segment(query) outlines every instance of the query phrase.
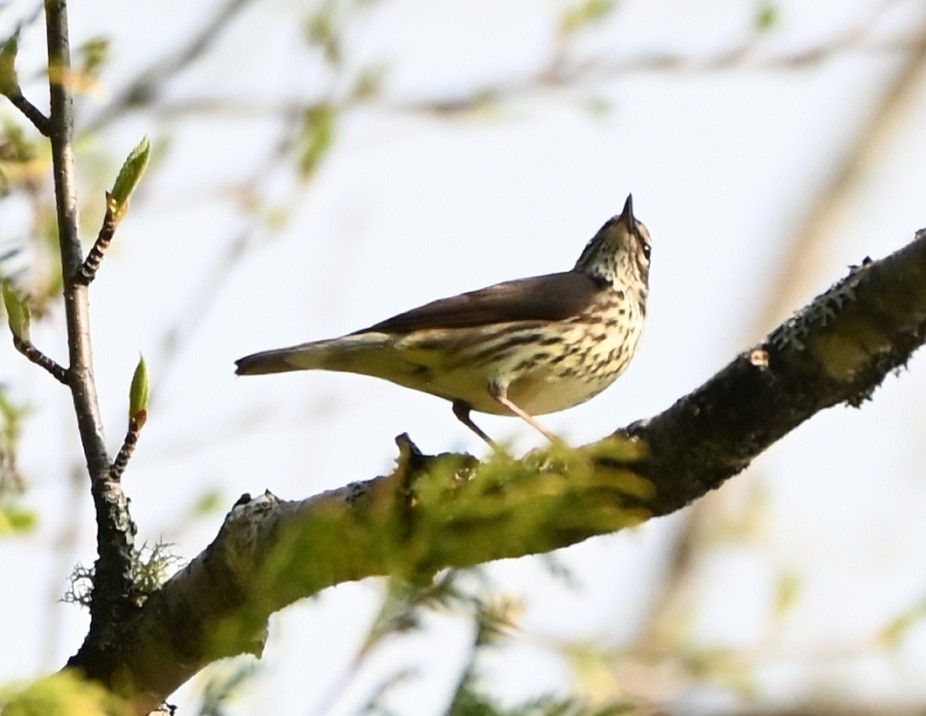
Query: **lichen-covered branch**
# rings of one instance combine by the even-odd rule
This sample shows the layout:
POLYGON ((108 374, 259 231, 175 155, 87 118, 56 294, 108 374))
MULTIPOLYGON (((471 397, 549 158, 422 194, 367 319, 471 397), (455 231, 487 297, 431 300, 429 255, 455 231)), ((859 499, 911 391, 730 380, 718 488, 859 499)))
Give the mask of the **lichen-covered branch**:
POLYGON ((549 551, 680 509, 745 468, 757 455, 818 411, 837 404, 861 405, 888 373, 900 367, 926 339, 926 231, 884 261, 865 262, 756 346, 738 356, 714 377, 661 414, 619 430, 600 441, 573 450, 552 448, 517 460, 500 455, 482 464, 466 454, 422 455, 404 435, 399 438, 400 455, 393 473, 292 503, 267 494, 254 500, 246 494, 229 514, 214 543, 150 597, 120 644, 105 664, 77 656, 71 664, 134 698, 138 714, 149 710, 210 661, 233 653, 260 653, 269 614, 329 586, 374 575, 393 574, 426 581, 436 570, 549 551))

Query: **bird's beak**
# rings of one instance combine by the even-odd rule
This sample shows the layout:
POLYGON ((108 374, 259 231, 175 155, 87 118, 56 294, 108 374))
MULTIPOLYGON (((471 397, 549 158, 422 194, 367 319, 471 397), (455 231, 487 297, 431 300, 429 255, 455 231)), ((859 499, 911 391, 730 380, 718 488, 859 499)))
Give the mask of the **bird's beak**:
POLYGON ((625 204, 619 218, 619 221, 629 228, 632 229, 635 225, 635 221, 633 213, 633 203, 632 194, 628 194, 625 204))

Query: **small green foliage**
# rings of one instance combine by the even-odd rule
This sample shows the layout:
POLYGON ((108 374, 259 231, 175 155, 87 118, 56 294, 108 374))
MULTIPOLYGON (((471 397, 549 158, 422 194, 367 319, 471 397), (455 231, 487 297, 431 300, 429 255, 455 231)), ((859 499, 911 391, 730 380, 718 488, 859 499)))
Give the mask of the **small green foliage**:
POLYGON ((892 619, 882 630, 879 636, 879 640, 890 648, 896 648, 904 637, 908 636, 914 627, 921 626, 926 618, 926 601, 921 601, 892 619))
POLYGON ((376 96, 381 89, 386 73, 386 69, 382 64, 361 69, 356 78, 350 95, 356 100, 367 100, 376 96))
MULTIPOLYGON (((10 493, 22 492, 23 486, 23 481, 17 470, 17 450, 23 416, 25 415, 26 409, 16 404, 8 397, 0 385, 0 500, 4 499, 10 493)), ((21 520, 11 520, 15 524, 21 524, 21 520)))
POLYGON ((6 689, 0 693, 0 704, 3 708, 3 716, 127 716, 133 712, 126 703, 95 682, 82 680, 75 672, 66 670, 17 689, 6 689))
POLYGON ((4 45, 0 53, 0 94, 9 97, 20 95, 21 93, 19 86, 18 77, 15 67, 15 63, 18 51, 18 30, 4 45))
POLYGON ((446 570, 430 584, 422 586, 394 577, 387 581, 387 591, 379 612, 361 648, 361 654, 367 654, 387 637, 414 631, 419 628, 423 610, 427 608, 433 609, 438 607, 447 608, 461 599, 461 593, 457 585, 457 578, 460 573, 455 570, 446 570))
MULTIPOLYGON (((501 705, 494 694, 486 690, 490 682, 482 677, 480 668, 483 658, 492 650, 504 647, 518 631, 522 607, 520 603, 497 589, 485 569, 471 568, 463 570, 443 570, 430 585, 424 586, 395 578, 390 579, 380 612, 351 670, 352 675, 358 674, 375 647, 382 645, 386 638, 427 630, 427 612, 447 612, 470 619, 473 625, 471 644, 447 713, 462 716, 614 716, 625 713, 633 713, 632 704, 617 702, 601 705, 589 705, 579 698, 562 699, 552 696, 540 696, 516 705, 501 705)), ((417 677, 414 672, 399 669, 383 680, 362 712, 367 714, 390 715, 394 713, 389 704, 389 697, 395 687, 417 677)))
POLYGON ((502 708, 491 696, 481 692, 474 674, 469 669, 459 683, 455 692, 447 716, 503 716, 511 713, 502 708))
POLYGON ((41 152, 36 142, 24 130, 22 126, 4 116, 0 130, 0 194, 4 194, 21 185, 33 185, 43 180, 47 162, 40 158, 41 152))
POLYGON ((110 57, 110 42, 108 38, 98 35, 87 40, 78 47, 76 52, 77 60, 76 64, 85 81, 95 80, 103 66, 110 57))
POLYGON ((616 5, 616 0, 578 0, 567 9, 560 18, 560 29, 563 35, 571 35, 601 20, 613 11, 616 5))
POLYGON ((599 119, 604 119, 611 115, 613 108, 613 104, 608 98, 598 95, 593 95, 587 97, 583 104, 584 109, 594 118, 599 119))
POLYGON ((617 462, 627 465, 638 462, 646 458, 648 453, 648 448, 642 440, 615 434, 588 445, 586 449, 592 460, 617 462))
POLYGON ((0 537, 29 532, 37 525, 37 516, 33 511, 7 504, 0 503, 0 537))
POLYGON ((308 16, 305 21, 305 35, 310 44, 321 49, 328 61, 333 64, 338 64, 342 56, 341 43, 337 32, 335 15, 337 8, 336 3, 329 0, 317 11, 308 16))
POLYGON ((203 688, 201 705, 199 711, 200 716, 224 716, 228 713, 226 709, 226 703, 233 698, 238 691, 256 676, 258 667, 252 659, 236 659, 230 662, 221 662, 209 668, 203 688))
POLYGON ((4 305, 6 309, 9 326, 15 338, 21 341, 29 341, 30 313, 29 307, 25 300, 19 297, 12 287, 8 282, 4 282, 2 287, 3 299, 4 305))
POLYGON ((364 716, 400 716, 388 703, 388 697, 393 690, 403 684, 413 681, 417 673, 413 668, 404 668, 395 671, 382 678, 378 684, 373 688, 365 704, 355 712, 364 716))
POLYGON ((306 177, 312 175, 332 144, 334 133, 335 109, 327 104, 307 109, 303 116, 303 123, 300 134, 300 142, 299 161, 301 173, 306 177))
POLYGON ((492 597, 474 600, 475 609, 474 614, 476 629, 474 643, 477 648, 501 643, 516 627, 523 610, 523 604, 506 595, 500 594, 492 597))
POLYGON ((778 9, 773 3, 768 0, 759 0, 757 5, 754 19, 755 29, 760 32, 767 32, 777 25, 779 20, 779 14, 778 9))
POLYGON ((801 594, 802 584, 799 576, 792 573, 780 575, 775 586, 774 609, 775 614, 780 618, 784 616, 795 607, 801 594))
POLYGON ((615 716, 641 713, 632 704, 620 702, 598 706, 585 704, 580 698, 570 697, 563 698, 552 695, 544 695, 530 699, 518 704, 502 705, 496 697, 485 690, 487 680, 481 679, 471 663, 458 685, 448 712, 448 716, 615 716))
POLYGON ((143 357, 140 357, 132 378, 130 389, 129 410, 129 421, 135 420, 139 429, 145 424, 147 416, 148 394, 148 379, 146 365, 143 357))
POLYGON ((150 141, 144 136, 137 146, 130 152, 123 165, 108 196, 109 209, 113 215, 113 219, 117 222, 122 219, 128 207, 129 198, 136 188, 147 166, 150 154, 150 141))
POLYGON ((214 488, 204 490, 196 500, 190 510, 191 517, 199 517, 214 514, 223 507, 225 497, 221 491, 214 488))

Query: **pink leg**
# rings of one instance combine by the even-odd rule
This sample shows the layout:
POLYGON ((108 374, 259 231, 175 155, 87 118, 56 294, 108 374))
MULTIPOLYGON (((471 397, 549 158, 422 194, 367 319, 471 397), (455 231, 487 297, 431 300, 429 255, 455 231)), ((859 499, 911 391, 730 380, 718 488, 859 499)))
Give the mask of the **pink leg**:
POLYGON ((454 400, 452 406, 454 415, 465 425, 487 443, 491 447, 495 450, 499 450, 498 445, 482 430, 470 419, 471 406, 464 401, 458 400, 454 400))
POLYGON ((522 419, 541 433, 551 442, 555 444, 562 444, 561 440, 544 428, 531 416, 508 398, 506 387, 496 383, 489 384, 489 392, 492 397, 512 413, 522 419))

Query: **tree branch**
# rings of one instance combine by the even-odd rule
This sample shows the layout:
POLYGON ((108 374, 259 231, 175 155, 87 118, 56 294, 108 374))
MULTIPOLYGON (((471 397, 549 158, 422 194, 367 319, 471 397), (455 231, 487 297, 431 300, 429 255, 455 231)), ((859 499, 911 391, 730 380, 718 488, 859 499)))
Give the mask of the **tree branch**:
POLYGON ((34 105, 18 91, 13 93, 6 95, 9 100, 35 127, 38 131, 46 137, 50 135, 50 123, 48 118, 34 105))
POLYGON ((886 259, 853 267, 848 276, 703 385, 654 418, 634 423, 597 442, 574 450, 539 450, 519 460, 497 456, 484 463, 462 454, 422 455, 405 435, 398 438, 400 453, 394 473, 294 502, 284 502, 269 494, 253 500, 246 494, 231 511, 213 544, 148 599, 114 655, 103 666, 78 655, 70 664, 135 698, 136 713, 145 713, 213 659, 244 652, 260 654, 269 614, 331 585, 375 575, 396 574, 413 580, 428 579, 436 570, 549 551, 678 510, 743 470, 757 455, 818 411, 840 403, 859 406, 889 373, 901 366, 926 339, 926 229, 908 245, 886 259))
POLYGON ((110 462, 107 454, 93 371, 87 286, 79 280, 79 270, 83 262, 78 232, 71 84, 71 73, 66 0, 45 0, 50 100, 49 135, 52 151, 54 181, 70 364, 68 374, 81 442, 89 473, 97 520, 98 558, 95 565, 94 589, 91 599, 91 628, 81 651, 95 654, 103 661, 119 638, 119 629, 138 605, 133 599, 134 528, 119 481, 110 478, 110 462))
POLYGON ((78 270, 78 279, 85 284, 91 283, 95 277, 114 236, 116 223, 109 194, 107 194, 106 208, 98 235, 86 258, 81 264, 78 270))
POLYGON ((38 349, 31 341, 13 336, 13 345, 20 353, 33 363, 47 371, 50 375, 63 384, 67 385, 69 382, 69 375, 67 370, 51 358, 38 349))
POLYGON ((225 0, 191 37, 187 38, 182 46, 173 50, 165 57, 156 61, 141 72, 107 104, 106 111, 85 125, 84 131, 90 134, 95 133, 115 118, 123 116, 128 109, 148 103, 160 92, 162 84, 175 73, 191 65, 220 39, 227 26, 250 4, 253 0, 225 0))

